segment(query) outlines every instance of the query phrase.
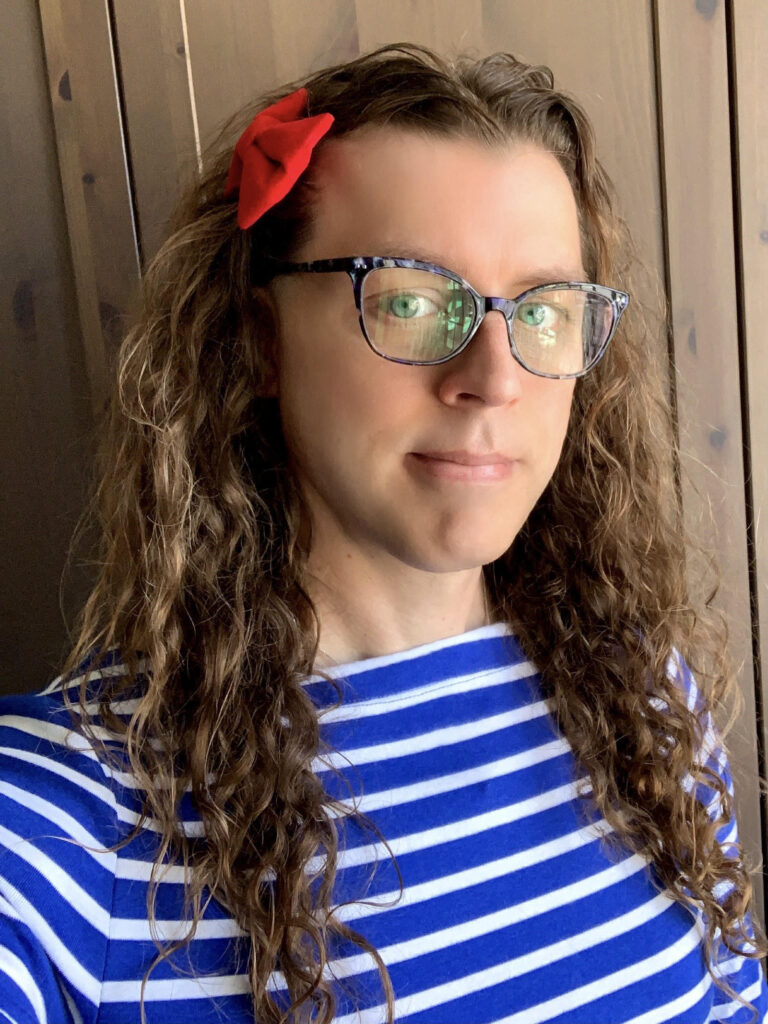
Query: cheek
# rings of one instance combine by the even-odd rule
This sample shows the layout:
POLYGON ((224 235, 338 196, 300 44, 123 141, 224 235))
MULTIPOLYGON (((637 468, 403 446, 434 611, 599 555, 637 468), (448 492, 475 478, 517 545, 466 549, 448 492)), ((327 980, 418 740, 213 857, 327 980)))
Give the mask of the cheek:
POLYGON ((397 446, 397 437, 409 421, 406 408, 409 404, 398 370, 404 369, 388 363, 369 350, 362 336, 339 329, 338 325, 316 322, 311 330, 286 318, 281 335, 278 397, 286 442, 293 456, 303 463, 338 463, 344 452, 354 456, 355 465, 373 453, 378 443, 397 446))
POLYGON ((554 388, 548 394, 543 396, 545 403, 543 407, 548 415, 542 415, 541 423, 548 422, 549 428, 547 434, 550 459, 549 472, 553 472, 561 453, 568 429, 572 404, 572 399, 575 382, 571 381, 549 382, 544 380, 544 384, 553 384, 554 388))

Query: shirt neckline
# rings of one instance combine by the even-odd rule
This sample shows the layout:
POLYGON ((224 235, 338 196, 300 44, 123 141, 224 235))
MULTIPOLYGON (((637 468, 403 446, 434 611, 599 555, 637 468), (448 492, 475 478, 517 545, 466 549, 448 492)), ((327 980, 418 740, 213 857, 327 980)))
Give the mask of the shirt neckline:
MULTIPOLYGON (((466 643, 498 636, 512 635, 512 630, 508 622, 497 622, 454 635, 392 653, 353 661, 322 668, 322 673, 332 678, 345 677, 361 672, 384 667, 390 665, 419 658, 429 654, 466 643)), ((307 679, 308 683, 321 681, 324 677, 314 671, 307 679)))

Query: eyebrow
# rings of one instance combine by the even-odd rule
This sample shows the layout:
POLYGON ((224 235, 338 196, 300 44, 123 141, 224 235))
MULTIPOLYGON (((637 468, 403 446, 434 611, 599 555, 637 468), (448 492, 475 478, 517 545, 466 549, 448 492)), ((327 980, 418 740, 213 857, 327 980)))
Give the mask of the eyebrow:
MULTIPOLYGON (((407 258, 433 264, 453 271, 468 280, 469 279, 463 268, 459 269, 447 266, 443 257, 412 245, 387 244, 369 248, 362 255, 373 255, 385 258, 407 258)), ((524 291, 542 284, 573 281, 578 282, 586 279, 586 271, 575 266, 552 265, 545 267, 528 268, 519 283, 525 285, 524 291)))

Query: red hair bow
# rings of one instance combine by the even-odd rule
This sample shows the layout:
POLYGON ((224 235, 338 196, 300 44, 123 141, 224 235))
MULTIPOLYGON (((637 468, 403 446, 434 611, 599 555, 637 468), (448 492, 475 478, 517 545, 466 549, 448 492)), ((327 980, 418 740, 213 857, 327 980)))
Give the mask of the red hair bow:
POLYGON ((268 210, 285 197, 309 164, 314 147, 329 130, 335 118, 327 112, 306 118, 308 92, 303 87, 260 112, 242 134, 235 148, 229 170, 225 191, 225 198, 239 189, 238 222, 241 229, 248 229, 268 210))

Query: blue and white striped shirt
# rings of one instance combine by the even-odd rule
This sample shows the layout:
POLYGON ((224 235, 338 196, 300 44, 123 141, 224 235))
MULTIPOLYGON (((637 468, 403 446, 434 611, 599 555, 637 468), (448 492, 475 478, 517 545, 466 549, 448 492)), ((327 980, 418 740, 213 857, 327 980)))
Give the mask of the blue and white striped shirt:
MULTIPOLYGON (((351 785, 358 806, 386 836, 402 873, 404 893, 384 845, 350 819, 345 823, 336 894, 340 917, 373 943, 389 968, 396 997, 396 1019, 411 1024, 530 1024, 534 1022, 678 1024, 749 1021, 751 1014, 712 985, 702 954, 702 921, 653 885, 653 869, 637 854, 610 851, 602 839, 610 827, 579 795, 589 783, 553 722, 536 673, 502 623, 417 648, 327 670, 343 683, 343 705, 323 713, 337 698, 329 683, 315 676, 304 684, 321 712, 322 733, 335 752, 315 764, 328 792, 349 801, 351 785)), ((0 1021, 99 1024, 137 1022, 142 977, 157 953, 146 917, 146 891, 158 837, 151 825, 117 852, 100 852, 130 830, 141 802, 131 776, 110 769, 72 732, 58 682, 42 693, 0 700, 0 1021)), ((245 963, 237 957, 240 931, 222 907, 211 901, 187 951, 156 967, 145 987, 148 1024, 252 1022, 245 963)), ((337 946, 331 967, 339 990, 336 1024, 377 1024, 384 1020, 383 991, 372 960, 356 946, 337 946)), ((160 939, 182 935, 183 871, 170 865, 161 877, 156 910, 160 939)), ((758 962, 729 954, 718 968, 765 1019, 768 995, 758 962)), ((704 756, 730 782, 727 763, 709 723, 704 756)), ((187 797, 181 811, 188 835, 201 835, 200 818, 187 797)), ((685 665, 669 661, 694 707, 697 691, 685 665)), ((271 987, 282 1003, 282 977, 275 972, 271 987)), ((721 842, 736 838, 736 823, 723 829, 721 842)))

